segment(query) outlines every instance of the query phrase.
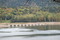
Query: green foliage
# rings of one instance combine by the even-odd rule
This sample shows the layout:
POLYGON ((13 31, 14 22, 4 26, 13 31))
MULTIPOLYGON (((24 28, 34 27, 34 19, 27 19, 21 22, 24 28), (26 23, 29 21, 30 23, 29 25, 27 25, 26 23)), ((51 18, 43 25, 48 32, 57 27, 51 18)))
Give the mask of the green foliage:
MULTIPOLYGON (((0 8, 0 21, 1 23, 5 23, 6 21, 6 23, 10 22, 8 23, 13 22, 59 22, 60 20, 60 11, 58 12, 54 11, 56 12, 53 12, 41 10, 41 8, 37 7, 26 7, 20 6, 22 7, 14 8, 0 8), (10 21, 7 21, 8 20, 10 21)), ((58 8, 57 6, 56 8, 58 8)))

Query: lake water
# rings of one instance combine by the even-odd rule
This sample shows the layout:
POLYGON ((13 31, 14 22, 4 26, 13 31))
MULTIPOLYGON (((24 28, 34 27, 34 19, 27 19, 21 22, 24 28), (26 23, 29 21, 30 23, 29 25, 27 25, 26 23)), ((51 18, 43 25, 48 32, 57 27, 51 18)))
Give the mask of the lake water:
POLYGON ((60 30, 41 30, 38 27, 35 27, 36 28, 32 27, 32 28, 5 28, 5 29, 0 29, 0 40, 60 40, 60 30), (41 35, 41 34, 43 34, 41 35), (13 30, 13 31, 12 31, 13 30), (6 33, 7 33, 7 34, 6 33), (5 35, 6 34, 6 35, 5 35))
POLYGON ((52 36, 20 36, 12 37, 8 37, 0 38, 0 40, 60 40, 60 35, 56 35, 52 36))

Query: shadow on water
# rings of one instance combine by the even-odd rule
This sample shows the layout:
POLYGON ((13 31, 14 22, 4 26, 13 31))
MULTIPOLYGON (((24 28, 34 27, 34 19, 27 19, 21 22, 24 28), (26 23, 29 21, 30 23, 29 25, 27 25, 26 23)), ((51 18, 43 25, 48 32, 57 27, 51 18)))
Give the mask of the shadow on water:
POLYGON ((36 34, 34 35, 18 35, 10 36, 6 36, 0 37, 1 38, 5 38, 14 37, 18 37, 29 38, 39 36, 45 37, 43 36, 47 37, 45 36, 55 36, 60 35, 60 34, 36 34))
POLYGON ((60 30, 60 25, 40 25, 42 26, 37 26, 25 27, 26 28, 34 29, 43 30, 60 30))

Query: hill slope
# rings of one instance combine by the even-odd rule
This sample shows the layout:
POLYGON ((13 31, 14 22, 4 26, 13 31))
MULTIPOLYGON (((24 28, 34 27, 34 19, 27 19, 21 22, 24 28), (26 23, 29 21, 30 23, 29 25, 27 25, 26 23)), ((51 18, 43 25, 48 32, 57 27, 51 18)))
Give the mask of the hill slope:
MULTIPOLYGON (((0 0, 0 7, 13 7, 24 6, 28 3, 26 3, 27 0, 5 0, 0 0)), ((45 7, 48 6, 48 7, 53 6, 60 6, 60 3, 54 2, 51 0, 28 0, 29 1, 29 3, 28 1, 29 5, 33 4, 34 5, 35 4, 39 6, 45 7)))

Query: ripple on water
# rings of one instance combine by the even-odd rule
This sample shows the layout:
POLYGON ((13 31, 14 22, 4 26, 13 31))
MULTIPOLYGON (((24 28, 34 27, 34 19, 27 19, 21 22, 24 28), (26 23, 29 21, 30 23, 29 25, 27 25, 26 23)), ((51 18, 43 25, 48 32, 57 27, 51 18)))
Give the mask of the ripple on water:
POLYGON ((20 29, 20 28, 12 28, 12 29, 0 29, 0 31, 5 31, 6 32, 6 31, 10 31, 11 33, 8 33, 4 36, 5 33, 2 33, 0 32, 0 34, 2 34, 2 35, 0 35, 0 40, 8 40, 9 39, 9 40, 60 40, 60 30, 45 30, 45 31, 44 30, 37 30, 37 29, 20 29), (50 34, 46 34, 46 33, 50 33, 50 34), (58 33, 58 34, 54 34, 54 33, 58 33), (13 33, 13 35, 11 33, 13 33), (3 37, 1 37, 3 35, 3 37), (20 32, 20 31, 22 31, 20 32), (10 34, 8 35, 8 34, 10 34), (42 34, 40 35, 40 34, 42 34), (12 31, 13 30, 13 31, 12 31), (12 32, 11 31, 12 31, 12 32), (11 34, 11 35, 10 35, 11 34), (16 34, 16 35, 15 34, 16 34), (18 35, 17 34, 18 34, 18 35), (52 35, 51 35, 52 34, 52 35), (7 36, 6 36, 7 35, 7 36))

